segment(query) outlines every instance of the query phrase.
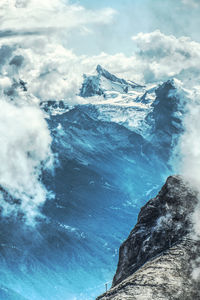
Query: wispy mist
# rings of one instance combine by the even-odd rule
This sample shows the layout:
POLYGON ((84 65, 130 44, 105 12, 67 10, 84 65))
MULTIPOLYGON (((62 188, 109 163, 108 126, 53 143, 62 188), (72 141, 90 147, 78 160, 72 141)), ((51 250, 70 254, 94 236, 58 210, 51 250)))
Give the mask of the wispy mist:
POLYGON ((46 190, 40 181, 41 169, 49 166, 51 162, 51 152, 50 148, 51 140, 47 126, 42 114, 38 108, 28 105, 18 106, 5 100, 1 100, 0 121, 0 160, 1 164, 0 173, 0 186, 12 196, 13 200, 16 205, 7 201, 4 201, 4 192, 1 193, 1 206, 5 215, 14 214, 21 212, 25 213, 25 218, 28 222, 32 222, 37 214, 39 213, 38 208, 46 201, 46 190))

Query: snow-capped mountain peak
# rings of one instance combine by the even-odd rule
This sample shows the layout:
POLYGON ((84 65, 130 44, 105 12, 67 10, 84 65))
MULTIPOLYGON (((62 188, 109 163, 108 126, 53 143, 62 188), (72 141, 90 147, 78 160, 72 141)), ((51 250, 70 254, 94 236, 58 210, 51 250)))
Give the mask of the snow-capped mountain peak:
POLYGON ((99 65, 98 64, 96 70, 97 74, 95 75, 85 75, 84 73, 84 81, 81 88, 80 92, 80 96, 83 97, 91 97, 97 95, 102 95, 107 98, 107 92, 111 92, 112 91, 126 94, 131 91, 132 91, 137 88, 143 88, 142 86, 132 81, 127 81, 124 79, 119 78, 106 70, 101 66, 99 65))

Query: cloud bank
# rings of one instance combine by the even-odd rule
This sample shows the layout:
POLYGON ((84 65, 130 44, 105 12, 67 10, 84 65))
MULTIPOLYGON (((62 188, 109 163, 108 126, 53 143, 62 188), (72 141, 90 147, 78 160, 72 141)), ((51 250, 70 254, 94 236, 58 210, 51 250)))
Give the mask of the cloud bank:
POLYGON ((101 64, 110 71, 120 76, 137 81, 141 84, 158 81, 163 81, 175 77, 185 82, 189 85, 197 81, 199 77, 199 72, 198 65, 200 61, 200 44, 187 37, 177 38, 173 36, 167 36, 157 30, 151 33, 141 33, 132 38, 138 48, 138 52, 128 57, 122 53, 111 55, 104 53, 95 56, 77 55, 70 49, 66 47, 56 39, 50 39, 40 36, 22 37, 12 40, 6 39, 1 42, 2 65, 1 65, 4 81, 7 75, 7 83, 12 78, 20 78, 28 83, 29 91, 35 96, 42 100, 53 99, 65 99, 70 102, 81 100, 74 96, 79 93, 79 89, 82 81, 82 74, 94 72, 96 65, 101 64))
MULTIPOLYGON (((0 39, 0 90, 1 100, 0 127, 2 131, 1 142, 4 146, 0 152, 0 161, 2 161, 2 167, 0 171, 0 186, 10 193, 14 198, 22 200, 20 207, 28 215, 36 216, 37 210, 45 201, 47 192, 40 180, 41 169, 51 157, 50 145, 51 139, 46 123, 38 105, 40 101, 52 99, 57 100, 63 99, 70 104, 82 103, 87 100, 81 99, 78 95, 83 73, 93 73, 97 64, 101 64, 105 68, 119 76, 144 84, 164 81, 174 77, 180 80, 183 86, 193 90, 198 84, 200 73, 198 66, 200 65, 200 43, 193 41, 188 37, 182 37, 178 38, 172 35, 166 35, 157 30, 150 33, 140 33, 132 38, 133 46, 137 46, 137 52, 128 56, 122 53, 111 54, 103 53, 95 56, 79 55, 75 54, 68 44, 68 35, 75 30, 84 35, 94 34, 96 26, 109 24, 116 17, 116 13, 113 9, 89 10, 80 5, 71 4, 67 1, 55 0, 42 1, 36 0, 2 0, 0 4, 0 20, 1 24, 0 39), (28 92, 23 92, 19 85, 20 80, 27 83, 28 92), (9 132, 6 140, 4 132, 9 132)), ((196 149, 200 149, 197 136, 200 125, 197 116, 199 112, 197 93, 190 98, 195 99, 188 109, 189 113, 185 123, 186 131, 180 143, 182 159, 182 171, 185 175, 194 160, 200 161, 200 154, 196 149), (193 146, 190 150, 190 143, 197 143, 193 146), (194 105, 196 110, 192 110, 194 105)), ((11 213, 11 206, 1 201, 5 213, 11 213)), ((199 163, 194 163, 194 173, 197 177, 199 163)))
POLYGON ((116 11, 110 8, 99 10, 101 11, 87 10, 82 6, 69 4, 69 1, 53 0, 42 1, 36 0, 2 0, 0 4, 0 10, 1 32, 8 33, 9 37, 9 32, 17 35, 38 34, 48 35, 54 33, 58 37, 61 33, 65 33, 74 28, 78 28, 80 30, 88 30, 86 25, 103 24, 110 23, 116 11))
POLYGON ((199 70, 198 65, 200 61, 200 43, 193 41, 188 37, 183 37, 177 38, 172 35, 169 36, 165 35, 158 30, 151 33, 141 33, 131 39, 136 43, 139 50, 137 56, 139 60, 139 64, 143 66, 144 79, 146 82, 150 81, 165 80, 168 78, 175 77, 183 80, 188 82, 188 80, 195 79, 194 73, 199 76, 199 70))
POLYGON ((46 122, 45 122, 41 111, 36 107, 28 105, 18 106, 3 99, 1 99, 0 121, 0 160, 1 164, 0 173, 0 187, 4 189, 0 194, 0 202, 3 209, 3 214, 8 215, 13 214, 17 215, 20 210, 31 223, 38 213, 38 208, 45 202, 46 196, 46 190, 40 181, 41 169, 50 166, 51 161, 51 152, 50 148, 51 140, 46 122), (5 193, 4 191, 8 192, 16 204, 4 201, 5 193))

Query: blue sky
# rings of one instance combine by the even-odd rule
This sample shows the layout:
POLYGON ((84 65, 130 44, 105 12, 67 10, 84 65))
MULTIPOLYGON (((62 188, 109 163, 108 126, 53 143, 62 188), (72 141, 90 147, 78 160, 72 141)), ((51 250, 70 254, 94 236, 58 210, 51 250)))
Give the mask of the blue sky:
POLYGON ((111 7, 117 12, 113 20, 113 22, 108 25, 96 27, 94 34, 86 36, 82 36, 72 33, 68 44, 74 49, 76 53, 83 54, 97 54, 102 51, 112 54, 119 52, 130 54, 135 50, 135 46, 130 37, 140 32, 151 32, 157 29, 168 35, 171 34, 177 37, 184 36, 190 36, 193 40, 200 41, 199 31, 200 25, 200 7, 198 0, 196 6, 192 0, 112 0, 103 0, 99 1, 95 0, 72 0, 71 3, 78 3, 88 9, 101 9, 107 7, 111 7))

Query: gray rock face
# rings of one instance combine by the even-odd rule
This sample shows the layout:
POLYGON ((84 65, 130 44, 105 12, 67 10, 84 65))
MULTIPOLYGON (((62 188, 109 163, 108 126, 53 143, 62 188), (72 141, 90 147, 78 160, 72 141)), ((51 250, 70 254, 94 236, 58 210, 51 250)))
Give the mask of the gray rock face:
POLYGON ((169 249, 162 252, 162 254, 149 261, 137 271, 105 294, 96 299, 101 300, 121 300, 123 299, 130 300, 196 300, 200 299, 200 283, 191 279, 191 261, 195 256, 200 255, 200 244, 191 240, 186 240, 173 246, 169 249))
POLYGON ((119 261, 116 273, 113 280, 112 288, 108 292, 96 299, 101 299, 106 300, 110 299, 114 300, 129 299, 145 300, 170 299, 200 299, 200 283, 192 279, 192 265, 200 255, 200 241, 194 241, 191 237, 192 228, 191 221, 191 216, 197 202, 197 192, 191 189, 189 185, 179 176, 170 176, 156 198, 151 200, 141 209, 136 226, 131 232, 127 240, 121 245, 119 255, 119 261))

